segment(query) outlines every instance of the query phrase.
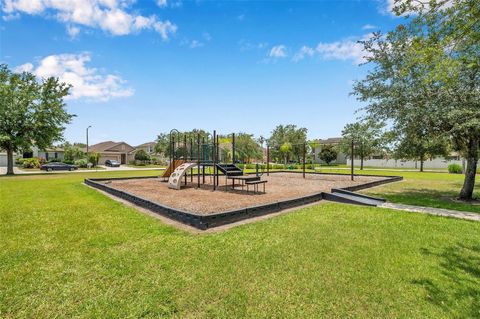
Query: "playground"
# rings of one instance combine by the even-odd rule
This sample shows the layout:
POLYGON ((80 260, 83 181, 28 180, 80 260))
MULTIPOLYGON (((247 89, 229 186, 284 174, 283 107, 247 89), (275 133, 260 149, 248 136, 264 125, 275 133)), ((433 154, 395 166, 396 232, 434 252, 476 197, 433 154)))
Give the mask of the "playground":
POLYGON ((86 179, 86 184, 164 216, 200 229, 206 229, 317 202, 323 199, 345 203, 373 206, 384 204, 382 199, 363 196, 350 191, 353 191, 399 180, 402 177, 353 175, 332 174, 312 173, 306 172, 306 144, 296 146, 303 151, 301 171, 270 171, 270 152, 275 150, 276 145, 267 145, 265 163, 256 163, 254 170, 245 171, 237 164, 246 164, 240 160, 243 150, 236 146, 235 134, 231 134, 226 143, 221 143, 216 131, 210 136, 188 136, 174 129, 170 133, 168 147, 170 164, 161 176, 144 178, 110 179, 86 179))
POLYGON ((220 183, 217 187, 217 191, 213 193, 213 178, 207 178, 206 183, 197 189, 197 181, 191 182, 189 177, 186 185, 182 185, 181 191, 169 188, 167 183, 160 178, 124 179, 102 181, 103 185, 176 209, 192 213, 205 215, 236 210, 243 208, 262 205, 304 197, 324 192, 330 192, 332 188, 343 188, 361 185, 372 182, 385 180, 385 177, 365 176, 358 176, 352 182, 349 175, 307 174, 304 179, 301 173, 273 172, 268 176, 261 176, 267 182, 268 188, 266 192, 258 192, 246 191, 246 186, 243 190, 239 182, 232 191, 231 182, 226 183, 224 175, 219 178, 220 183))

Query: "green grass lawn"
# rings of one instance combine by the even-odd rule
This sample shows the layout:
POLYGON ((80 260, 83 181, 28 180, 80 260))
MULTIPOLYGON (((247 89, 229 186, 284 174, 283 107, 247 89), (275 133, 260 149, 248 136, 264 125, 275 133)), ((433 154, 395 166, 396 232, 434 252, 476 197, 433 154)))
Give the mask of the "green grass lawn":
POLYGON ((137 171, 133 172, 111 172, 0 177, 0 318, 115 318, 152 318, 165 317, 188 318, 372 318, 471 318, 480 316, 480 223, 384 209, 325 203, 219 233, 194 235, 176 229, 117 202, 81 184, 84 177, 158 175, 158 171, 137 171))
MULTIPOLYGON (((414 205, 466 211, 480 213, 480 202, 472 203, 461 202, 456 200, 463 184, 464 174, 454 174, 431 172, 412 172, 388 171, 366 170, 361 171, 356 169, 355 174, 380 175, 387 175, 404 176, 404 181, 384 185, 377 187, 364 190, 361 192, 369 195, 381 197, 386 199, 391 202, 414 205)), ((480 199, 480 175, 477 175, 476 182, 476 189, 473 196, 480 199)), ((331 172, 349 174, 349 171, 341 170, 325 170, 326 173, 331 172)))

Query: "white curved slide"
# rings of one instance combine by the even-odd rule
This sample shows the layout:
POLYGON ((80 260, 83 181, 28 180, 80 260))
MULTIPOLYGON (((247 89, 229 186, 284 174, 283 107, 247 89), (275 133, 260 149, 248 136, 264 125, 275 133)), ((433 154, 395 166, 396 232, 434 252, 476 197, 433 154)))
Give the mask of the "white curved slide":
POLYGON ((195 166, 197 166, 197 163, 184 163, 177 167, 174 171, 170 176, 168 182, 168 187, 173 189, 180 190, 181 186, 181 181, 183 176, 187 171, 189 169, 195 166))

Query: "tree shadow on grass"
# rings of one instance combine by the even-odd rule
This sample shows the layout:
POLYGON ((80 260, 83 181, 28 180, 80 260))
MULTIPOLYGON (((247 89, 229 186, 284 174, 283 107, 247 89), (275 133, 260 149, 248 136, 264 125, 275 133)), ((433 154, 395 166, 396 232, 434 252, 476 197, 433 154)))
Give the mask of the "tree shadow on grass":
POLYGON ((458 194, 457 192, 447 191, 442 191, 424 188, 420 189, 406 188, 398 192, 391 192, 387 191, 384 193, 378 193, 377 195, 386 199, 391 202, 422 206, 459 210, 463 210, 480 213, 480 202, 476 201, 469 202, 465 202, 457 200, 458 194))
POLYGON ((434 258, 440 260, 437 266, 439 275, 436 275, 434 279, 428 277, 413 281, 414 284, 422 286, 427 292, 426 297, 427 301, 441 308, 446 312, 451 314, 455 317, 470 318, 480 318, 480 244, 474 245, 467 245, 462 243, 458 243, 440 251, 436 251, 427 249, 422 249, 422 254, 427 258, 434 258))

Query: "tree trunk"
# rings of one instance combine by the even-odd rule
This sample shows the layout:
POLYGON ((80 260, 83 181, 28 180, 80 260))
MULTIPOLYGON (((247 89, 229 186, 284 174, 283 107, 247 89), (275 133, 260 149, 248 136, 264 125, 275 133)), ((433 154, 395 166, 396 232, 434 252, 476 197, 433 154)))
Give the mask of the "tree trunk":
POLYGON ((363 148, 363 143, 361 143, 360 146, 360 153, 361 161, 360 170, 363 170, 364 155, 363 148))
POLYGON ((420 172, 423 172, 424 170, 424 158, 422 158, 424 157, 420 158, 420 172))
POLYGON ((475 183, 476 172, 478 159, 478 146, 479 142, 476 138, 469 141, 466 159, 467 160, 467 164, 465 172, 465 177, 463 186, 461 190, 459 198, 463 200, 472 200, 475 183))
POLYGON ((7 149, 7 175, 12 175, 14 174, 13 165, 13 150, 11 149, 7 149))

